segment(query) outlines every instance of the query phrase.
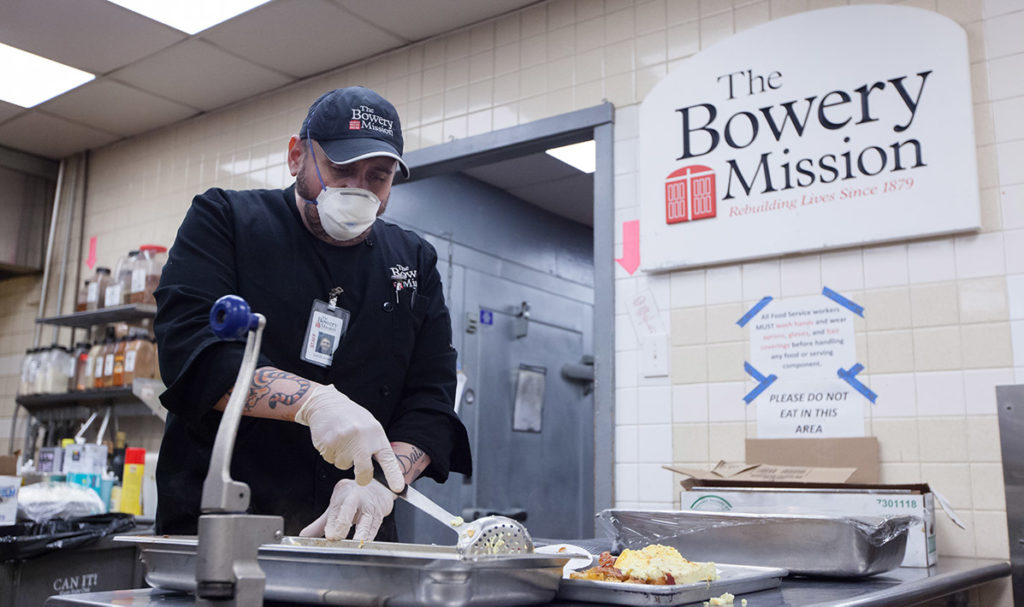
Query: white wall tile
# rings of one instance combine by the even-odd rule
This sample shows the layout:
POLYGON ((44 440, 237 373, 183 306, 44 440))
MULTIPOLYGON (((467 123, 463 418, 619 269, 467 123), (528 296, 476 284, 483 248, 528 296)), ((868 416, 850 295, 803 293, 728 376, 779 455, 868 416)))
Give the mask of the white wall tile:
POLYGON ((744 301, 756 301, 765 296, 778 297, 780 292, 780 265, 778 260, 742 264, 742 296, 744 301))
POLYGON ((638 464, 615 464, 615 481, 614 485, 615 499, 617 504, 638 501, 638 491, 639 485, 638 464))
POLYGON ((638 426, 638 440, 637 455, 639 463, 647 463, 663 465, 672 463, 672 424, 638 426))
POLYGON ((707 422, 709 418, 708 397, 708 383, 698 383, 696 384, 676 385, 672 387, 672 397, 673 423, 679 423, 707 422))
POLYGON ((615 459, 616 463, 634 463, 638 462, 638 430, 639 426, 627 425, 620 425, 615 428, 615 459))
POLYGON ((706 295, 706 279, 705 270, 682 271, 672 272, 670 276, 671 307, 682 307, 701 306, 708 303, 706 295))
POLYGON ((1019 77, 1024 71, 1024 53, 993 59, 988 64, 989 86, 989 92, 991 100, 995 101, 1024 95, 1024 79, 1019 77))
POLYGON ((838 291, 847 290, 859 290, 865 287, 863 251, 859 249, 854 250, 823 253, 821 257, 821 277, 822 285, 838 291))
POLYGON ((1019 229, 1015 230, 1008 230, 1001 233, 1004 238, 1005 272, 1011 274, 1024 273, 1024 229, 1019 229))
POLYGON ((615 424, 636 424, 638 417, 638 388, 617 388, 615 392, 615 424))
POLYGON ((870 387, 879 396, 873 405, 865 405, 873 418, 898 417, 912 417, 917 415, 917 398, 915 377, 913 373, 896 373, 892 374, 871 374, 870 379, 870 387))
POLYGON ((1006 276, 1007 286, 1007 293, 1010 319, 1024 319, 1024 274, 1011 274, 1006 276))
POLYGON ((1005 272, 1003 233, 988 233, 959 237, 955 238, 956 264, 957 278, 972 278, 999 275, 1005 272))
POLYGON ((675 483, 671 472, 662 468, 660 464, 638 464, 638 498, 642 501, 672 503, 675 483))
POLYGON ((943 239, 909 243, 908 248, 908 265, 910 282, 914 284, 952 280, 956 277, 956 258, 954 245, 952 239, 943 239))
POLYGON ((915 380, 917 391, 918 415, 922 417, 932 417, 958 415, 964 415, 966 410, 963 373, 959 371, 941 371, 937 372, 916 373, 915 380))
POLYGON ((907 245, 897 245, 867 248, 863 250, 864 280, 865 288, 874 288, 904 285, 909 282, 907 245))
POLYGON ((713 304, 728 303, 741 301, 743 297, 742 290, 742 274, 740 266, 728 266, 724 267, 709 268, 707 272, 707 304, 713 304))
POLYGON ((1001 369, 964 370, 964 381, 966 405, 966 414, 971 415, 993 415, 997 414, 995 386, 1014 384, 1014 374, 1012 368, 1001 369))
POLYGON ((736 382, 717 382, 708 384, 709 418, 710 422, 731 422, 746 421, 746 404, 743 398, 746 392, 745 387, 747 383, 738 381, 736 382))
POLYGON ((637 423, 642 424, 672 424, 672 390, 670 385, 654 387, 640 387, 638 391, 638 408, 637 423))
MULTIPOLYGON (((991 104, 995 134, 995 142, 1006 142, 1024 138, 1024 97, 1016 97, 1008 99, 996 101, 991 104)), ((1024 35, 1020 35, 1023 29, 1018 34, 1019 38, 1024 39, 1024 35)), ((1020 13, 1024 18, 1024 10, 1020 13)))
POLYGON ((1024 15, 1024 10, 1010 13, 996 19, 989 19, 984 22, 984 34, 987 57, 992 59, 1024 53, 1024 15))
POLYGON ((788 258, 783 258, 781 262, 781 297, 790 297, 804 295, 816 294, 821 292, 822 284, 820 258, 816 255, 788 258))
POLYGON ((999 189, 1000 203, 1002 213, 1003 229, 1015 229, 1024 228, 1024 185, 1007 185, 999 189))
POLYGON ((616 387, 628 387, 637 385, 638 373, 638 355, 636 351, 623 351, 616 354, 615 377, 616 387))

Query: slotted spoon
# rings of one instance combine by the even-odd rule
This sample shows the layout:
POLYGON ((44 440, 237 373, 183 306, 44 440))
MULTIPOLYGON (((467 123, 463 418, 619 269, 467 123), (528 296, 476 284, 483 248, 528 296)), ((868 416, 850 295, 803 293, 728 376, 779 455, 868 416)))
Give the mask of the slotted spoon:
POLYGON ((532 538, 524 525, 513 519, 501 516, 486 516, 470 522, 464 522, 461 517, 456 517, 415 489, 407 484, 405 489, 398 496, 459 534, 456 549, 458 554, 468 557, 476 557, 490 555, 526 554, 535 552, 532 538))

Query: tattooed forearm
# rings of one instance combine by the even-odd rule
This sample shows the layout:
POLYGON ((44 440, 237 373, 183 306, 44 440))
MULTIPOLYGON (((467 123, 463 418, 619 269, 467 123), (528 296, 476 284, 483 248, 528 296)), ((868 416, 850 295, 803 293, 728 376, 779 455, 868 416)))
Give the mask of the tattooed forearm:
POLYGON ((296 404, 310 389, 310 382, 296 375, 275 369, 269 368, 261 368, 255 372, 251 386, 249 396, 250 401, 266 398, 268 406, 273 410, 278 404, 289 406, 296 404))
POLYGON ((402 443, 392 443, 395 454, 402 471, 404 477, 409 481, 416 479, 426 468, 429 464, 430 459, 424 452, 415 446, 402 443))
MULTIPOLYGON (((271 367, 261 367, 255 371, 244 404, 244 414, 259 417, 290 419, 293 414, 292 407, 302 402, 314 386, 313 382, 296 375, 271 367)), ((223 410, 234 388, 231 388, 214 407, 218 410, 223 410)))

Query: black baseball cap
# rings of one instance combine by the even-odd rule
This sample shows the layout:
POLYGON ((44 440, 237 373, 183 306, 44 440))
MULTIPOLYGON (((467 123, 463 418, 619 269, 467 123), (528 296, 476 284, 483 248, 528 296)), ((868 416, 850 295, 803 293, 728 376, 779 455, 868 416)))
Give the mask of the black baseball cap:
POLYGON ((390 157, 397 160, 402 174, 408 179, 410 172, 402 157, 404 143, 398 114, 393 105, 373 90, 359 86, 331 90, 320 96, 310 107, 299 134, 300 138, 310 138, 318 142, 330 160, 336 164, 345 164, 372 157, 390 157))

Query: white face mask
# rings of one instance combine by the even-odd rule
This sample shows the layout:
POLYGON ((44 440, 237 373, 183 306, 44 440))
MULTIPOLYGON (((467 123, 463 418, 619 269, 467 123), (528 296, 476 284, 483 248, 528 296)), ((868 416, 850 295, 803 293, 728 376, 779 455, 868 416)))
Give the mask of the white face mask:
POLYGON ((306 201, 317 205, 321 225, 330 237, 339 241, 346 241, 356 238, 371 226, 376 218, 381 201, 373 192, 359 188, 349 188, 327 187, 324 183, 317 164, 311 141, 307 139, 310 156, 313 160, 315 169, 322 188, 315 201, 306 201))
POLYGON ((375 220, 381 201, 373 192, 358 188, 347 188, 325 187, 317 197, 316 202, 321 225, 329 236, 340 241, 350 240, 358 236, 371 226, 375 220))

